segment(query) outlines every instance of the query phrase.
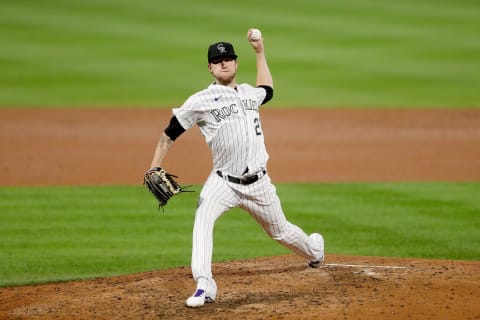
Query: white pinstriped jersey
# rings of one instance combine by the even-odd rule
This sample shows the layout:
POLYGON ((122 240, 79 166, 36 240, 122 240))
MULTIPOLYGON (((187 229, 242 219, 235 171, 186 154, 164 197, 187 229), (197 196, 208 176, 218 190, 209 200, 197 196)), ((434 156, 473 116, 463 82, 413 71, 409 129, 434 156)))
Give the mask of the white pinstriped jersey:
POLYGON ((223 85, 211 84, 208 88, 190 96, 181 107, 173 109, 173 113, 177 118, 182 127, 186 130, 197 124, 205 138, 207 143, 211 150, 214 170, 219 170, 230 175, 239 176, 244 175, 247 168, 250 174, 261 168, 265 168, 268 160, 268 154, 266 150, 259 115, 259 108, 266 95, 266 89, 255 87, 248 84, 240 84, 234 89, 223 85))

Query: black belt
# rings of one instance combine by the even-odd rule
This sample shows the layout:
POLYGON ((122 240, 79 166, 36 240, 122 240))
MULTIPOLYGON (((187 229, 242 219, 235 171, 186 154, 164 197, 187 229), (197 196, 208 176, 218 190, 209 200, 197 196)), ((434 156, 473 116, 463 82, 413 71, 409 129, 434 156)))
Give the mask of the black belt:
POLYGON ((229 181, 230 182, 243 185, 248 185, 253 183, 257 181, 266 174, 266 169, 255 174, 247 176, 241 177, 236 177, 228 175, 224 175, 221 171, 216 171, 217 175, 229 181))

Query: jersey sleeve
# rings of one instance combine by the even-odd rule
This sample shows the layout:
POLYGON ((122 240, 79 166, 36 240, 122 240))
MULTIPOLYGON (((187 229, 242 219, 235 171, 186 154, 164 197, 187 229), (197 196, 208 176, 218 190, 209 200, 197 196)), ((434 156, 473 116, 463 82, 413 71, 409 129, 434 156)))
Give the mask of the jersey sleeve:
POLYGON ((262 105, 266 103, 270 100, 272 99, 273 95, 273 88, 272 88, 268 86, 262 86, 264 85, 256 87, 252 87, 255 91, 256 101, 257 99, 258 106, 262 105))
POLYGON ((257 88, 261 88, 265 89, 265 96, 263 100, 261 102, 262 105, 265 104, 273 98, 273 88, 271 86, 261 85, 259 86, 257 86, 257 88))
POLYGON ((173 114, 177 119, 181 126, 186 130, 191 128, 197 123, 200 118, 201 112, 198 111, 197 106, 197 100, 193 96, 188 99, 185 102, 181 107, 172 109, 173 114))
POLYGON ((175 117, 177 116, 173 116, 168 126, 164 131, 165 134, 173 141, 175 141, 185 130, 178 121, 179 120, 175 117))

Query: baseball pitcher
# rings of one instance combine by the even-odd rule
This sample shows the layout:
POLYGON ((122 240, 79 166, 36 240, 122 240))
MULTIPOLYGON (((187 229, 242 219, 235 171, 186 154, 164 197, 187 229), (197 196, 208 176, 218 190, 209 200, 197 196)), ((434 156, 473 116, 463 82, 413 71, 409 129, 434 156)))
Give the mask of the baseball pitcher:
POLYGON ((308 235, 299 227, 289 222, 284 215, 279 198, 268 174, 267 163, 269 157, 266 150, 260 117, 261 106, 273 98, 273 82, 264 51, 264 42, 258 29, 248 29, 247 38, 256 54, 257 77, 255 87, 245 83, 237 84, 236 79, 238 64, 234 47, 229 42, 220 42, 210 45, 208 49, 208 70, 215 81, 205 89, 190 96, 181 107, 173 109, 173 116, 157 144, 151 165, 147 173, 163 172, 162 162, 174 141, 185 131, 195 125, 199 127, 211 151, 213 160, 213 168, 201 191, 196 211, 193 234, 191 266, 196 288, 192 296, 185 301, 188 307, 200 307, 207 303, 216 301, 217 287, 212 274, 213 231, 215 222, 222 214, 234 207, 239 207, 247 211, 265 231, 270 237, 306 259, 310 267, 319 267, 324 260, 324 239, 318 232, 308 235))

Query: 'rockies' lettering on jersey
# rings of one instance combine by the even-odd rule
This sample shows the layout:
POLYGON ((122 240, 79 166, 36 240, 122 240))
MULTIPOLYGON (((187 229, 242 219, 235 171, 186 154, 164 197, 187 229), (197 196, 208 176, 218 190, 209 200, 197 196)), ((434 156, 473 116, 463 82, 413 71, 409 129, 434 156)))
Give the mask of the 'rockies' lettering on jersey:
MULTIPOLYGON (((214 117, 217 122, 220 122, 233 114, 237 114, 239 112, 238 108, 236 104, 230 104, 229 106, 225 106, 221 108, 216 108, 214 109, 210 112, 214 117)), ((252 110, 258 112, 258 102, 254 100, 250 99, 244 99, 246 100, 241 100, 241 103, 245 110, 252 110)), ((217 97, 213 100, 218 101, 217 97)))
POLYGON ((261 128, 259 108, 266 96, 266 90, 261 87, 257 88, 247 84, 241 84, 237 86, 236 90, 229 87, 213 84, 206 89, 196 93, 188 98, 186 102, 179 108, 172 109, 174 114, 183 128, 187 130, 196 124, 205 138, 206 142, 212 152, 213 168, 231 175, 239 176, 245 173, 245 168, 253 172, 260 168, 266 168, 268 157, 261 128))
POLYGON ((236 104, 232 104, 229 106, 223 107, 219 109, 213 109, 211 112, 217 122, 219 122, 225 119, 233 114, 237 114, 239 112, 236 104))
POLYGON ((242 100, 242 104, 244 105, 245 110, 253 110, 258 112, 258 102, 254 100, 250 99, 246 100, 242 100))

